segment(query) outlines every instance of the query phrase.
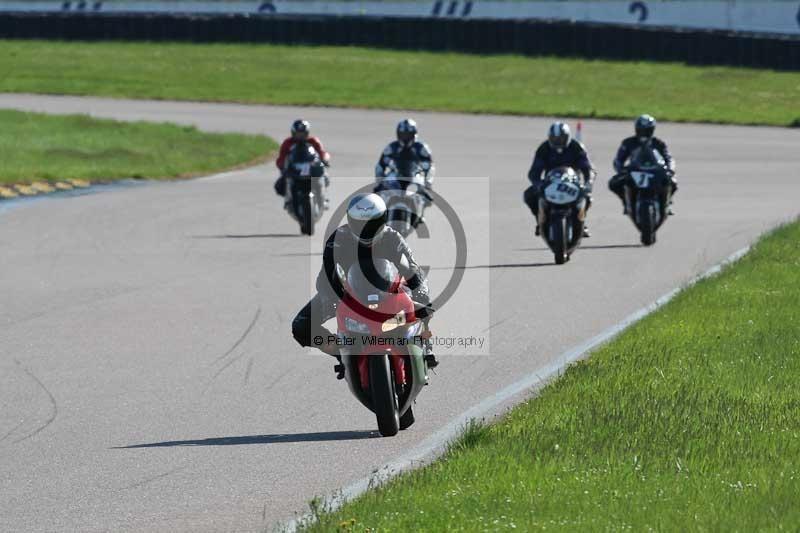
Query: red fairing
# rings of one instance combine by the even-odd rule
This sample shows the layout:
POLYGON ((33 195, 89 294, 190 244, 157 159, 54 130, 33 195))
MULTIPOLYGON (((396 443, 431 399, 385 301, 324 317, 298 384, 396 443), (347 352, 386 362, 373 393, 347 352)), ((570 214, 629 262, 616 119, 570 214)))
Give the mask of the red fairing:
MULTIPOLYGON (((276 165, 279 170, 283 170, 287 158, 295 142, 295 141, 292 137, 288 137, 281 144, 278 157, 276 161, 276 165)), ((316 137, 311 136, 307 141, 308 143, 312 145, 319 155, 322 160, 326 162, 330 160, 330 154, 324 150, 324 148, 320 140, 316 137)))
MULTIPOLYGON (((365 334, 348 333, 345 324, 346 317, 368 326, 371 336, 378 338, 388 336, 382 330, 382 323, 401 312, 405 314, 406 324, 413 323, 416 319, 413 302, 407 293, 400 288, 402 278, 390 290, 390 296, 383 295, 383 301, 379 302, 374 310, 362 305, 347 293, 342 300, 337 309, 337 321, 338 331, 351 335, 368 336, 365 334)), ((369 376, 368 353, 376 351, 389 351, 397 384, 406 384, 405 364, 403 347, 395 345, 371 346, 366 344, 360 358, 356 357, 362 387, 366 389, 369 385, 369 376)))

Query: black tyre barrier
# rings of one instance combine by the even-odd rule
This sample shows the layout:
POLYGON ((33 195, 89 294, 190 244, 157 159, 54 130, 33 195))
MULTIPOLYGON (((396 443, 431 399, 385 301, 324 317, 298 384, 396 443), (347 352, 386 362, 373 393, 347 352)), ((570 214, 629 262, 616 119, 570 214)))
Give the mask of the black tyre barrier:
POLYGON ((699 65, 730 65, 800 71, 800 36, 726 32, 717 30, 694 30, 541 20, 508 20, 439 18, 251 15, 112 14, 88 12, 67 12, 63 13, 0 13, 0 39, 112 40, 217 42, 259 42, 287 44, 353 45, 410 50, 453 51, 472 53, 508 53, 608 59, 673 61, 699 65))

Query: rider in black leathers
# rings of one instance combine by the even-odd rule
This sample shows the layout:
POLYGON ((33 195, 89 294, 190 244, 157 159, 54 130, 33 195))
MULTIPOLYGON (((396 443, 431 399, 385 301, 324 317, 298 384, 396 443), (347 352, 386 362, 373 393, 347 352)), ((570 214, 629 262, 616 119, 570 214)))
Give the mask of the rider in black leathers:
MULTIPOLYGON (((425 275, 415 260, 404 238, 392 228, 386 226, 387 214, 386 206, 380 195, 372 194, 356 195, 350 202, 347 213, 348 223, 338 228, 326 241, 323 256, 323 265, 316 282, 317 293, 303 308, 292 321, 292 334, 296 341, 303 347, 313 345, 326 353, 338 357, 337 345, 327 342, 332 334, 322 324, 336 314, 336 306, 344 291, 336 272, 336 265, 341 266, 344 272, 348 272, 350 266, 357 262, 364 265, 376 258, 386 259, 395 265, 406 280, 406 286, 411 290, 414 301, 425 306, 418 315, 429 318, 432 314, 428 285, 425 275)), ((426 360, 430 369, 438 365, 430 347, 426 345, 426 360)))
POLYGON ((624 195, 624 188, 627 175, 625 167, 629 159, 637 149, 648 145, 657 150, 663 158, 667 166, 667 171, 671 184, 671 189, 668 199, 668 214, 674 214, 671 207, 672 197, 677 190, 677 182, 674 177, 675 169, 675 162, 671 155, 665 142, 661 139, 654 136, 656 121, 652 116, 645 114, 637 118, 635 122, 635 136, 629 137, 622 141, 613 164, 617 174, 609 180, 609 189, 617 195, 623 203, 624 214, 627 214, 627 206, 624 195))
POLYGON ((376 165, 375 172, 376 181, 380 182, 389 172, 393 164, 405 159, 417 162, 425 175, 425 184, 428 189, 432 187, 434 176, 434 169, 432 155, 428 145, 418 139, 418 129, 415 121, 411 119, 405 119, 398 124, 396 129, 397 139, 388 144, 382 153, 376 165))
MULTIPOLYGON (((551 125, 548 132, 548 140, 542 143, 538 148, 528 174, 528 178, 532 185, 525 190, 523 196, 525 204, 529 207, 537 222, 536 235, 541 234, 538 225, 538 208, 543 176, 552 169, 562 166, 570 166, 582 175, 587 196, 587 210, 591 203, 591 193, 595 172, 591 163, 584 145, 571 137, 569 126, 565 123, 557 122, 551 125)), ((584 236, 589 237, 588 227, 584 225, 584 236)))

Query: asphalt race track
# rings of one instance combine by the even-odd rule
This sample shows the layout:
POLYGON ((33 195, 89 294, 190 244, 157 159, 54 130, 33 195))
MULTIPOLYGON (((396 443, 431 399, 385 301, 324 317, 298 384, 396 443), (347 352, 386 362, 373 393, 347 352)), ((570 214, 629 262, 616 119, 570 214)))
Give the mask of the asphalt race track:
MULTIPOLYGON (((658 128, 677 158, 680 184, 675 216, 664 225, 653 248, 638 247, 638 235, 605 185, 618 141, 633 129, 630 122, 585 121, 583 135, 600 175, 589 221, 594 236, 561 268, 533 232, 532 219, 520 198, 533 149, 545 133, 549 119, 414 113, 439 167, 437 189, 457 210, 470 243, 465 276, 454 298, 434 318, 434 330, 443 335, 489 337, 484 350, 442 351, 440 367, 416 407, 417 424, 394 439, 376 438, 375 420, 334 376, 331 357, 298 347, 289 334, 291 318, 310 296, 310 282, 320 265, 322 229, 311 239, 302 237, 272 191, 273 168, 264 166, 191 181, 113 187, 94 194, 0 203, 0 531, 202 530, 249 531, 267 528, 304 510, 311 496, 330 494, 409 450, 466 409, 613 324, 797 214, 800 131, 758 127, 664 124, 658 128)), ((196 124, 204 130, 262 132, 280 139, 296 116, 307 117, 333 154, 333 205, 344 199, 352 185, 370 182, 336 177, 371 176, 378 155, 404 113, 391 112, 4 95, 0 106, 52 112, 89 112, 98 116, 196 124)), ((431 238, 410 240, 420 262, 431 266, 431 283, 440 289, 449 276, 454 241, 440 212, 430 213, 431 238)))

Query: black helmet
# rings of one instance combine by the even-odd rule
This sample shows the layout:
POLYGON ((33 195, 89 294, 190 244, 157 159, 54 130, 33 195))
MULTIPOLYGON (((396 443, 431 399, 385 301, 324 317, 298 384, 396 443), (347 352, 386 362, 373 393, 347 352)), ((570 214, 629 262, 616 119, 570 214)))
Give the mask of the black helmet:
POLYGON ((384 200, 376 193, 355 195, 350 201, 347 211, 347 220, 348 226, 354 237, 364 246, 370 246, 380 238, 384 232, 388 218, 388 212, 384 200))
POLYGON ((405 146, 410 146, 416 140, 418 132, 417 125, 414 120, 409 118, 410 119, 405 119, 398 124, 396 130, 398 141, 405 146))
POLYGON ((307 120, 299 119, 293 122, 291 128, 291 133, 293 137, 298 137, 298 135, 302 135, 307 138, 310 133, 310 124, 307 120))
POLYGON ((571 134, 569 126, 565 123, 561 122, 554 122, 550 127, 548 131, 548 142, 551 147, 561 153, 569 144, 571 140, 571 134))
POLYGON ((635 124, 635 130, 636 136, 640 138, 643 142, 649 139, 653 136, 655 130, 656 124, 655 118, 647 114, 643 114, 636 119, 635 124))

